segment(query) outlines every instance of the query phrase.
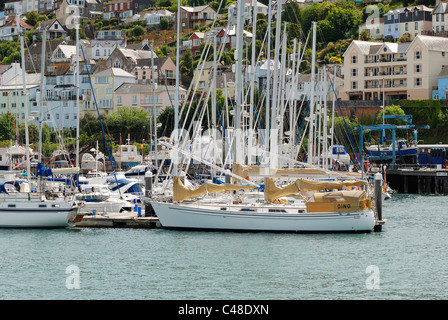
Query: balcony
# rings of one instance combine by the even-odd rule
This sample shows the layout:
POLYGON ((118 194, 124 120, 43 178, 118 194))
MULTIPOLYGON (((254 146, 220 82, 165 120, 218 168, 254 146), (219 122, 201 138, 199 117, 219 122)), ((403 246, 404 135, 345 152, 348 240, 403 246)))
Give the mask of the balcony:
POLYGON ((407 75, 407 71, 397 71, 393 72, 380 72, 380 75, 383 76, 388 76, 403 75, 407 75))

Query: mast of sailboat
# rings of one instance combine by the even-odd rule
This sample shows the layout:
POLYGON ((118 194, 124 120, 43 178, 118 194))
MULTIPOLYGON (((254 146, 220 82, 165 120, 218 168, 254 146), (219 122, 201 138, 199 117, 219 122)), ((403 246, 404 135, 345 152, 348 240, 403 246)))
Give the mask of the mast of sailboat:
MULTIPOLYGON (((336 95, 335 90, 333 90, 332 109, 332 117, 331 136, 331 147, 333 147, 334 143, 334 130, 335 112, 335 105, 336 95)), ((337 67, 335 66, 334 65, 333 83, 334 85, 336 80, 336 75, 337 67)))
POLYGON ((266 112, 265 135, 265 174, 267 178, 269 175, 269 169, 270 163, 269 148, 270 140, 269 136, 270 124, 270 79, 271 75, 270 68, 270 62, 271 40, 271 22, 272 6, 271 1, 269 1, 268 12, 268 26, 267 30, 268 34, 267 45, 267 55, 266 53, 267 60, 266 83, 266 112))
MULTIPOLYGON (((216 83, 217 67, 217 34, 214 34, 213 37, 214 44, 213 63, 212 94, 212 104, 211 108, 212 118, 211 122, 212 130, 211 129, 212 135, 212 140, 215 147, 211 149, 211 155, 213 155, 212 159, 216 159, 216 151, 217 143, 216 138, 217 140, 216 133, 216 110, 217 106, 216 97, 216 87, 217 81, 216 83)), ((211 170, 211 174, 212 182, 216 175, 216 171, 213 167, 211 170)))
POLYGON ((38 162, 41 163, 42 159, 42 134, 43 112, 43 106, 45 87, 45 55, 46 47, 46 29, 44 26, 42 29, 42 44, 41 67, 41 78, 40 93, 39 116, 39 134, 38 157, 38 162))
MULTIPOLYGON (((153 50, 154 46, 154 42, 152 42, 151 47, 151 70, 152 68, 151 75, 152 81, 153 103, 153 120, 154 142, 154 155, 155 165, 157 168, 158 164, 158 157, 157 152, 158 154, 157 145, 157 124, 156 111, 156 107, 155 90, 157 85, 155 81, 154 59, 154 52, 153 50)), ((155 185, 157 185, 157 179, 154 180, 155 185)), ((150 140, 150 144, 151 146, 151 142, 150 140)))
POLYGON ((256 38, 257 16, 258 11, 257 6, 257 1, 254 1, 253 4, 252 33, 252 41, 251 64, 251 71, 250 94, 249 119, 249 125, 248 148, 247 152, 248 158, 248 165, 252 165, 252 149, 254 133, 252 127, 254 121, 253 108, 254 110, 255 84, 255 80, 256 72, 255 68, 256 64, 256 38))
MULTIPOLYGON (((323 136, 324 134, 323 140, 322 155, 324 155, 327 151, 328 153, 328 143, 327 138, 328 140, 327 129, 327 93, 328 95, 327 78, 326 68, 324 65, 323 70, 323 80, 324 80, 323 84, 324 88, 323 93, 323 136)), ((328 169, 328 161, 322 157, 323 165, 324 169, 328 169)))
MULTIPOLYGON (((295 111, 294 113, 295 105, 295 98, 291 93, 292 89, 295 84, 296 56, 296 50, 297 40, 295 37, 293 40, 292 69, 290 81, 289 106, 289 144, 288 148, 289 152, 289 156, 292 157, 293 151, 293 142, 294 130, 293 130, 295 115, 294 117, 295 111)), ((289 161, 289 163, 288 167, 291 168, 292 166, 292 161, 289 161)))
MULTIPOLYGON (((278 103, 280 114, 277 122, 279 126, 279 130, 278 134, 279 136, 278 141, 278 145, 282 147, 284 135, 284 118, 286 102, 285 100, 286 74, 287 67, 286 66, 286 56, 287 46, 286 42, 287 38, 286 32, 287 22, 285 22, 284 25, 283 37, 282 46, 281 65, 281 69, 279 83, 279 88, 278 103)), ((282 151, 279 147, 279 155, 282 151)))
POLYGON ((26 88, 26 77, 25 73, 26 67, 25 63, 24 44, 24 30, 21 29, 20 24, 20 16, 18 13, 16 17, 17 21, 17 27, 20 39, 21 51, 21 61, 23 89, 24 104, 25 124, 25 138, 26 143, 25 145, 27 180, 30 181, 30 175, 31 171, 30 166, 30 159, 29 132, 28 123, 29 119, 28 108, 28 94, 26 88))
MULTIPOLYGON (((39 113, 38 118, 39 128, 38 126, 39 133, 38 140, 39 138, 38 145, 38 163, 42 163, 42 134, 43 112, 43 106, 45 87, 45 63, 46 41, 46 29, 44 26, 42 29, 42 43, 41 66, 41 79, 40 90, 39 113)), ((41 192, 41 177, 39 174, 38 181, 37 190, 41 192)))
MULTIPOLYGON (((279 134, 278 130, 279 128, 279 112, 278 99, 279 75, 278 75, 280 39, 281 30, 281 14, 282 0, 278 1, 277 0, 276 23, 275 48, 274 53, 274 60, 273 83, 272 103, 271 116, 271 129, 272 129, 270 137, 271 140, 270 145, 270 153, 271 157, 270 162, 270 166, 276 168, 278 167, 278 157, 277 157, 279 150, 279 146, 278 142, 279 134)), ((270 29, 267 31, 270 32, 270 29)))
POLYGON ((237 19, 237 30, 236 34, 237 44, 235 55, 236 53, 235 85, 235 104, 234 131, 234 162, 238 163, 242 163, 241 158, 241 137, 240 133, 241 125, 242 90, 243 86, 242 77, 242 68, 243 34, 243 30, 244 22, 243 18, 244 6, 244 0, 238 0, 237 19))
POLYGON ((312 53, 311 77, 310 103, 309 107, 310 111, 309 122, 309 134, 307 154, 307 160, 308 164, 312 164, 314 160, 313 150, 314 148, 313 144, 314 134, 313 130, 314 128, 314 96, 315 74, 315 62, 316 40, 316 24, 318 24, 314 21, 312 22, 313 28, 312 53))
POLYGON ((173 177, 178 177, 178 149, 179 143, 178 138, 179 134, 178 129, 179 118, 178 120, 179 112, 179 80, 180 48, 180 36, 181 14, 181 1, 179 0, 178 1, 177 9, 178 7, 177 16, 177 28, 176 51, 176 72, 175 91, 175 95, 174 118, 174 135, 173 137, 175 148, 173 151, 173 177))
POLYGON ((80 87, 80 81, 79 60, 80 56, 79 47, 79 18, 80 17, 76 16, 76 22, 75 26, 76 32, 76 62, 75 60, 76 66, 75 72, 76 76, 76 102, 77 116, 76 123, 77 121, 76 130, 76 165, 77 169, 80 165, 79 156, 79 139, 80 127, 79 129, 80 123, 80 105, 79 101, 80 87))

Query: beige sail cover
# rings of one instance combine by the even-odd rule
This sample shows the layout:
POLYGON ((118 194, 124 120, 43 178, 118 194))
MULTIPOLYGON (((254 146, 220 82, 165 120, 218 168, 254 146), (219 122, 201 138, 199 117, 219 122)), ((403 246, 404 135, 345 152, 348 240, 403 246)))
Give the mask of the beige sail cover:
POLYGON ((366 196, 366 192, 362 190, 340 190, 342 191, 324 192, 317 192, 313 195, 315 202, 329 202, 334 201, 338 198, 342 198, 346 201, 358 201, 363 200, 366 196))
MULTIPOLYGON (((340 182, 328 181, 316 181, 310 180, 298 179, 294 182, 282 188, 276 186, 272 178, 265 178, 264 195, 265 200, 272 202, 274 199, 299 193, 301 191, 305 192, 308 191, 315 191, 339 189, 356 186, 361 186, 366 183, 363 181, 352 180, 340 182)), ((347 191, 337 191, 339 192, 349 192, 347 191)), ((333 196, 337 195, 333 192, 333 196)), ((347 193, 348 197, 351 193, 347 193)))
POLYGON ((264 193, 264 197, 266 201, 270 201, 271 202, 281 197, 291 195, 298 193, 300 191, 297 185, 297 181, 294 182, 282 188, 275 185, 275 183, 272 178, 265 178, 264 193))
MULTIPOLYGON (((269 176, 300 175, 298 174, 307 175, 311 174, 316 175, 325 175, 326 173, 325 171, 320 169, 314 168, 269 168, 269 176)), ((266 168, 262 166, 252 166, 242 165, 237 163, 233 163, 232 172, 237 175, 246 179, 250 176, 260 176, 265 175, 266 168)))
POLYGON ((173 178, 173 201, 181 201, 192 198, 209 193, 229 191, 246 190, 256 188, 256 186, 247 186, 232 184, 216 184, 207 182, 198 187, 194 189, 190 189, 185 186, 180 179, 181 178, 177 176, 173 178))
POLYGON ((336 181, 321 181, 307 180, 299 179, 298 182, 299 189, 302 191, 318 191, 325 190, 341 189, 349 187, 360 186, 364 185, 365 183, 364 181, 358 180, 336 181))

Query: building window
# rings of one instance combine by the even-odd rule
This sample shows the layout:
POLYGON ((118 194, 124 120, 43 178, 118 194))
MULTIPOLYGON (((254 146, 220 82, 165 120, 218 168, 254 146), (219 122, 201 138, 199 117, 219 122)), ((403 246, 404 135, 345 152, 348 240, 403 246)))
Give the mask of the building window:
POLYGON ((421 60, 421 51, 416 51, 415 54, 415 59, 419 60, 420 58, 421 60))
POLYGON ((352 73, 352 77, 356 77, 357 75, 357 69, 356 68, 351 70, 353 71, 350 73, 352 73))
POLYGON ((422 79, 420 78, 415 78, 415 86, 418 87, 422 86, 422 79))
POLYGON ((415 22, 415 30, 418 30, 418 22, 415 22))
POLYGON ((122 105, 122 96, 117 96, 117 105, 122 105))
POLYGON ((405 23, 405 31, 408 31, 409 27, 408 29, 408 23, 405 23))
POLYGON ((357 62, 357 56, 351 56, 351 62, 352 64, 356 64, 357 62))
POLYGON ((132 97, 132 103, 133 105, 137 105, 137 97, 138 96, 134 95, 132 97))
POLYGON ((351 89, 357 89, 357 83, 358 82, 355 81, 351 82, 351 89))
POLYGON ((415 65, 415 73, 421 73, 421 66, 422 65, 419 64, 415 65))

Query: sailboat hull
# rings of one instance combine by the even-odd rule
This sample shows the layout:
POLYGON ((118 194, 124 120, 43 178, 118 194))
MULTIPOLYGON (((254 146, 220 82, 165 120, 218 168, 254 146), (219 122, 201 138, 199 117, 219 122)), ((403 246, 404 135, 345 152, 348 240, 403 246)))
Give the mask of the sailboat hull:
POLYGON ((280 232, 369 232, 373 230, 375 223, 375 218, 373 210, 363 210, 344 213, 305 213, 297 214, 298 211, 305 212, 305 208, 285 209, 286 213, 280 213, 278 208, 276 213, 257 213, 241 211, 230 211, 218 209, 208 209, 198 208, 193 205, 180 205, 171 203, 151 202, 151 204, 164 229, 214 230, 229 231, 280 232), (292 214, 293 209, 296 213, 292 214))
POLYGON ((14 207, 15 204, 11 202, 0 202, 0 228, 63 228, 69 226, 71 220, 75 217, 78 212, 79 208, 68 203, 35 202, 32 201, 19 203, 14 207))

